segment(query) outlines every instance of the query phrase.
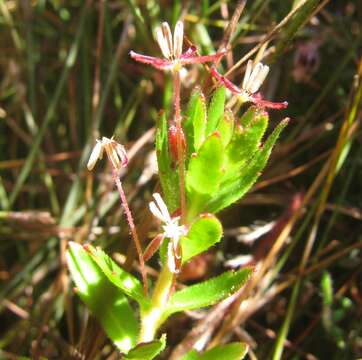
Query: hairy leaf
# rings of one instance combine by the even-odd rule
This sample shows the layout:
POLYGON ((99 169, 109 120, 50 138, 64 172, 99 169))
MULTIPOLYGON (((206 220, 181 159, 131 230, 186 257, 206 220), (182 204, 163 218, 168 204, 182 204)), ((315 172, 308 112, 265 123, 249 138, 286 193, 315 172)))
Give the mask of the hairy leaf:
POLYGON ((232 137, 234 130, 234 126, 235 122, 233 114, 230 110, 226 110, 222 118, 221 118, 217 127, 217 131, 219 132, 223 146, 226 147, 229 143, 232 137))
POLYGON ((108 336, 114 343, 120 351, 126 352, 136 345, 138 334, 138 323, 135 317, 132 309, 123 293, 116 287, 112 284, 92 258, 88 252, 80 245, 71 241, 66 256, 67 262, 72 278, 76 285, 76 292, 100 323, 108 336))
POLYGON ((182 250, 182 257, 183 263, 187 262, 191 258, 207 250, 221 240, 222 232, 222 226, 220 222, 216 217, 211 214, 203 214, 192 223, 189 229, 187 236, 182 238, 181 242, 182 250))
POLYGON ((201 147, 198 153, 193 156, 190 160, 188 170, 186 176, 186 180, 187 190, 192 193, 194 191, 200 194, 211 194, 217 190, 221 181, 222 175, 222 168, 224 155, 223 148, 220 137, 217 133, 215 133, 208 137, 201 147))
POLYGON ((199 360, 200 358, 200 354, 194 349, 193 349, 190 351, 181 358, 181 360, 199 360))
POLYGON ((260 111, 260 110, 258 107, 254 106, 250 106, 240 118, 239 121, 241 126, 244 128, 248 127, 255 118, 256 116, 260 111))
POLYGON ((278 125, 269 137, 262 148, 256 154, 252 160, 241 169, 238 175, 221 184, 220 189, 218 192, 205 206, 210 212, 215 213, 230 205, 241 198, 251 187, 255 182, 264 168, 270 155, 272 149, 281 132, 288 123, 288 119, 285 119, 278 125))
POLYGON ((207 116, 206 137, 210 134, 214 131, 215 131, 221 118, 222 118, 224 114, 225 98, 225 87, 223 86, 219 86, 215 91, 212 97, 212 99, 209 105, 207 116))
POLYGON ((165 334, 161 336, 160 340, 154 340, 150 342, 137 344, 137 346, 129 351, 127 355, 123 356, 125 360, 152 360, 164 350, 166 346, 166 336, 165 334))
POLYGON ((142 308, 148 307, 148 301, 145 297, 143 292, 143 288, 141 282, 135 277, 118 266, 103 250, 99 248, 95 248, 91 245, 87 245, 85 249, 89 254, 95 262, 104 273, 110 282, 111 282, 120 289, 128 296, 137 301, 142 308))
POLYGON ((185 118, 183 122, 183 128, 186 136, 187 142, 188 151, 189 155, 199 149, 205 139, 206 123, 206 108, 205 99, 203 94, 199 88, 196 88, 193 92, 190 99, 187 110, 185 118))
POLYGON ((182 311, 196 309, 214 304, 229 296, 238 290, 249 278, 252 272, 252 268, 245 268, 235 272, 232 271, 226 272, 219 276, 198 284, 187 287, 177 292, 172 295, 167 306, 166 313, 169 314, 182 311))
POLYGON ((226 149, 225 156, 225 165, 227 175, 230 171, 229 168, 238 169, 254 155, 257 150, 268 125, 268 114, 265 112, 257 112, 246 128, 239 126, 236 127, 231 141, 226 149))
POLYGON ((224 345, 220 345, 213 348, 200 354, 195 350, 191 351, 184 356, 183 356, 181 360, 218 360, 222 359, 235 360, 240 360, 244 358, 248 350, 248 346, 246 344, 238 342, 228 344, 224 345))

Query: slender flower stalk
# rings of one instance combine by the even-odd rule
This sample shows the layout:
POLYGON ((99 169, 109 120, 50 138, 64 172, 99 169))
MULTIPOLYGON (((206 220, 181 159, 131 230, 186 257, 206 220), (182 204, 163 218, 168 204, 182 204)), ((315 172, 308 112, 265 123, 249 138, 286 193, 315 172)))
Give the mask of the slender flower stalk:
POLYGON ((123 206, 132 237, 138 254, 145 295, 147 295, 148 291, 147 276, 145 269, 144 259, 142 255, 142 250, 136 228, 131 211, 129 207, 125 193, 121 182, 119 178, 119 170, 123 167, 127 166, 128 162, 128 158, 125 150, 123 146, 111 138, 102 137, 102 140, 96 140, 96 144, 91 153, 87 166, 89 170, 93 169, 97 161, 102 158, 104 150, 112 166, 112 176, 120 196, 122 206, 123 206))
POLYGON ((269 67, 261 63, 260 62, 254 65, 252 60, 249 60, 246 69, 241 89, 229 80, 218 72, 215 67, 212 67, 210 71, 212 76, 220 82, 243 102, 251 102, 262 108, 283 109, 289 105, 286 101, 282 102, 273 102, 262 99, 260 93, 257 93, 261 86, 265 80, 269 72, 269 67))

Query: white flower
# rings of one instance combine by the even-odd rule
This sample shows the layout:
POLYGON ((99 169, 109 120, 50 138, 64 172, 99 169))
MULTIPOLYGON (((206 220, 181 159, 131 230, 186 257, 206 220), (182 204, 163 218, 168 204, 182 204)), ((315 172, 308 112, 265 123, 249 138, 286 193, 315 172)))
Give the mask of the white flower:
POLYGON ((185 236, 187 232, 184 225, 179 225, 179 221, 180 217, 171 218, 167 207, 159 193, 154 193, 153 196, 156 202, 150 202, 149 206, 150 210, 154 216, 158 218, 163 223, 162 227, 164 231, 163 233, 164 237, 172 239, 177 242, 179 241, 180 237, 185 236))
POLYGON ((181 265, 181 258, 180 247, 179 242, 181 237, 187 235, 187 228, 183 225, 179 225, 179 217, 171 218, 167 207, 159 193, 154 193, 153 196, 155 201, 150 202, 149 206, 150 210, 154 216, 158 218, 162 223, 163 233, 161 234, 162 240, 165 238, 169 238, 170 240, 168 247, 168 266, 170 271, 174 273, 178 272, 181 265))
POLYGON ((247 64, 246 70, 244 76, 243 82, 241 88, 234 84, 224 76, 219 73, 215 67, 211 67, 210 71, 211 75, 215 78, 234 94, 243 102, 252 102, 261 108, 284 109, 289 105, 286 101, 282 102, 273 102, 263 99, 261 95, 257 93, 267 76, 269 71, 269 67, 259 62, 254 65, 252 60, 249 60, 247 64))
POLYGON ((260 88, 267 76, 269 71, 269 67, 259 62, 253 67, 253 61, 249 59, 246 69, 242 85, 242 89, 249 94, 253 94, 257 92, 260 88))
POLYGON ((126 152, 123 146, 114 140, 113 141, 113 137, 110 139, 103 136, 101 140, 96 140, 96 144, 93 149, 90 156, 87 166, 88 170, 92 170, 98 160, 98 159, 102 159, 104 151, 106 151, 107 156, 112 165, 114 169, 118 170, 123 167, 124 167, 128 164, 128 160, 126 152))

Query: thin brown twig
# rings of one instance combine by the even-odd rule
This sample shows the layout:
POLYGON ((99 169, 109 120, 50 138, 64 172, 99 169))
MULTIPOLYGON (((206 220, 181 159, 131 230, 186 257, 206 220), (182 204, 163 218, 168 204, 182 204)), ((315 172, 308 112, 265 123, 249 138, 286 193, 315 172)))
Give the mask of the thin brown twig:
MULTIPOLYGON (((252 49, 245 55, 231 68, 225 73, 225 77, 226 76, 233 72, 252 56, 267 42, 273 39, 274 37, 279 31, 282 27, 286 25, 291 18, 303 7, 308 0, 303 0, 294 8, 268 33, 260 40, 259 44, 252 49)), ((324 0, 323 3, 313 12, 315 13, 321 9, 330 0, 324 0)))
MULTIPOLYGON (((247 0, 239 0, 236 6, 235 7, 233 14, 224 32, 224 35, 222 40, 218 49, 218 53, 224 49, 228 49, 230 46, 231 39, 232 35, 234 32, 241 15, 245 7, 247 0)), ((221 60, 221 58, 215 62, 215 67, 221 60)))

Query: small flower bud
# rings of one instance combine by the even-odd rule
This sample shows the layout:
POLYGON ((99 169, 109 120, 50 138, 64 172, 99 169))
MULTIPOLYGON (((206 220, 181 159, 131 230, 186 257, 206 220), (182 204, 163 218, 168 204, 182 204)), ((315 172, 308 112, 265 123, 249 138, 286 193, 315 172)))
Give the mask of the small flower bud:
MULTIPOLYGON (((178 130, 176 126, 172 125, 169 129, 168 133, 169 147, 170 153, 174 161, 178 161, 178 153, 177 142, 178 130)), ((182 153, 183 152, 184 152, 186 148, 186 142, 184 134, 182 128, 179 135, 180 136, 182 153)))

